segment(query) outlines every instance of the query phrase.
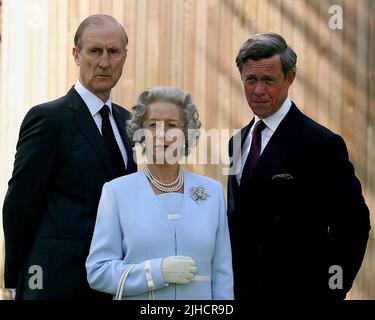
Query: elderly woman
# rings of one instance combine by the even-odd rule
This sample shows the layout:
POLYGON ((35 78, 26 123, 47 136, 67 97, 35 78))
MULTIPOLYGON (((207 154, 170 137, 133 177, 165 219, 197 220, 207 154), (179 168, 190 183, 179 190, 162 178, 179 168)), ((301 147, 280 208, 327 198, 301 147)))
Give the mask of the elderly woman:
POLYGON ((200 125, 197 109, 190 95, 178 89, 169 87, 156 87, 144 91, 139 97, 137 103, 132 109, 132 118, 128 124, 128 132, 135 142, 140 142, 148 159, 143 171, 116 179, 104 185, 98 211, 95 229, 88 258, 86 263, 88 282, 93 289, 114 295, 118 292, 122 299, 223 299, 233 299, 233 281, 230 244, 224 198, 221 184, 213 179, 182 170, 178 162, 181 157, 187 155, 198 139, 200 125), (123 292, 118 291, 120 281, 123 285, 123 292))

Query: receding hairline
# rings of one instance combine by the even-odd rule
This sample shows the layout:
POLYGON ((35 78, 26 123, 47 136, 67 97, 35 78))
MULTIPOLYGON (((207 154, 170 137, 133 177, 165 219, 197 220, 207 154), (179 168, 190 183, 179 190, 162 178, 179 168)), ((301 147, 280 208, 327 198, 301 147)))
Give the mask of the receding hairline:
POLYGON ((79 49, 83 48, 82 47, 82 37, 84 33, 85 30, 89 27, 93 25, 95 26, 99 26, 103 25, 107 22, 109 22, 118 27, 119 30, 122 35, 123 44, 124 46, 124 50, 127 46, 128 42, 128 37, 126 32, 123 26, 113 17, 109 15, 103 14, 96 14, 88 17, 82 21, 77 29, 77 30, 74 37, 74 45, 79 49))

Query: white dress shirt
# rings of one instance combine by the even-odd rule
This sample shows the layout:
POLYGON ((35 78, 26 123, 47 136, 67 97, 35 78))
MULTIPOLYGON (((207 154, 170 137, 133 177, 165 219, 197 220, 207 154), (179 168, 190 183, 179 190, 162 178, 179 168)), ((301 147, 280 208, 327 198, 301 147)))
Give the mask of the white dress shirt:
POLYGON ((240 183, 242 174, 245 163, 247 158, 250 151, 251 144, 253 131, 256 123, 261 120, 265 123, 267 127, 261 132, 261 149, 260 154, 261 154, 270 140, 272 136, 281 122, 289 111, 292 104, 290 99, 288 97, 281 106, 277 112, 268 117, 261 119, 256 115, 254 116, 255 120, 251 128, 250 129, 248 134, 242 147, 241 154, 241 169, 236 175, 237 181, 239 185, 240 183))
POLYGON ((101 134, 102 118, 99 112, 104 105, 106 105, 109 107, 110 111, 109 115, 110 121, 115 138, 118 145, 126 167, 127 167, 127 155, 125 147, 121 137, 116 123, 112 113, 112 96, 110 95, 109 99, 105 103, 91 92, 87 89, 78 81, 77 81, 74 87, 75 89, 84 101, 88 108, 101 134))

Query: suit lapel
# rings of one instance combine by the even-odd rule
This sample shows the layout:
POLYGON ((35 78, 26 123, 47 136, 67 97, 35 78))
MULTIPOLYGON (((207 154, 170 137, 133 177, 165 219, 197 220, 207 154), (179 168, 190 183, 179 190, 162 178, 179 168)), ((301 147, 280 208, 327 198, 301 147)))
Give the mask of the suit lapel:
POLYGON ((128 120, 124 114, 120 113, 118 108, 122 108, 121 107, 114 104, 112 104, 112 109, 113 115, 123 142, 126 150, 127 156, 128 161, 126 170, 128 174, 129 173, 136 172, 137 170, 137 166, 133 158, 133 151, 132 147, 133 145, 129 139, 127 134, 125 130, 126 124, 126 120, 128 120))
POLYGON ((95 123, 89 110, 83 100, 79 95, 73 87, 67 94, 69 102, 69 108, 73 111, 72 115, 75 122, 78 127, 98 156, 102 162, 103 166, 109 177, 111 179, 115 178, 115 173, 113 170, 107 150, 101 135, 95 123))
MULTIPOLYGON (((241 135, 241 148, 238 150, 234 150, 234 140, 237 136, 232 137, 229 143, 229 157, 231 158, 230 167, 233 168, 239 169, 241 165, 241 159, 242 149, 250 129, 254 122, 253 118, 250 123, 248 125, 241 129, 240 133, 241 135)), ((236 183, 238 186, 236 177, 234 174, 229 176, 229 179, 233 179, 236 183)))
POLYGON ((278 170, 282 168, 287 161, 288 157, 293 150, 294 145, 298 130, 299 117, 300 113, 296 106, 293 103, 289 111, 277 128, 260 157, 254 168, 247 177, 241 177, 241 182, 245 183, 250 179, 256 177, 272 177, 278 170))
MULTIPOLYGON (((241 160, 242 148, 245 142, 247 136, 255 120, 254 121, 254 117, 248 125, 241 129, 240 133, 241 137, 241 146, 240 150, 234 150, 233 142, 236 137, 232 137, 229 143, 229 155, 231 159, 230 167, 234 170, 239 170, 241 165, 241 160)), ((228 176, 228 183, 227 187, 228 193, 228 213, 231 214, 235 209, 237 201, 238 203, 239 190, 239 186, 237 180, 236 174, 232 174, 228 176)))

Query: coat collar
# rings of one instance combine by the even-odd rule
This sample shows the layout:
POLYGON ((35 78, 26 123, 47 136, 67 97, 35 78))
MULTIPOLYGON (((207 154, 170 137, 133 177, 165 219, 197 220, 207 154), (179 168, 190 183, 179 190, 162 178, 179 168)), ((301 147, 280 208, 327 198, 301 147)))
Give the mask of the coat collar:
MULTIPOLYGON (((287 159, 288 156, 293 149, 295 142, 295 137, 298 136, 298 129, 302 114, 298 109, 293 102, 289 111, 280 124, 272 136, 270 140, 260 156, 256 165, 249 175, 241 177, 241 184, 246 183, 250 178, 259 177, 272 177, 275 172, 282 168, 287 159)), ((243 139, 242 144, 254 121, 254 118, 247 127, 244 128, 244 133, 240 132, 243 139)))
MULTIPOLYGON (((68 107, 73 111, 72 115, 73 119, 77 126, 85 137, 100 159, 103 165, 103 167, 108 176, 110 180, 116 178, 107 150, 101 135, 96 125, 88 108, 76 90, 72 87, 67 94, 68 100, 68 107)), ((125 123, 118 119, 119 115, 114 113, 114 117, 115 119, 122 136, 123 132, 124 132, 121 123, 125 123)))

